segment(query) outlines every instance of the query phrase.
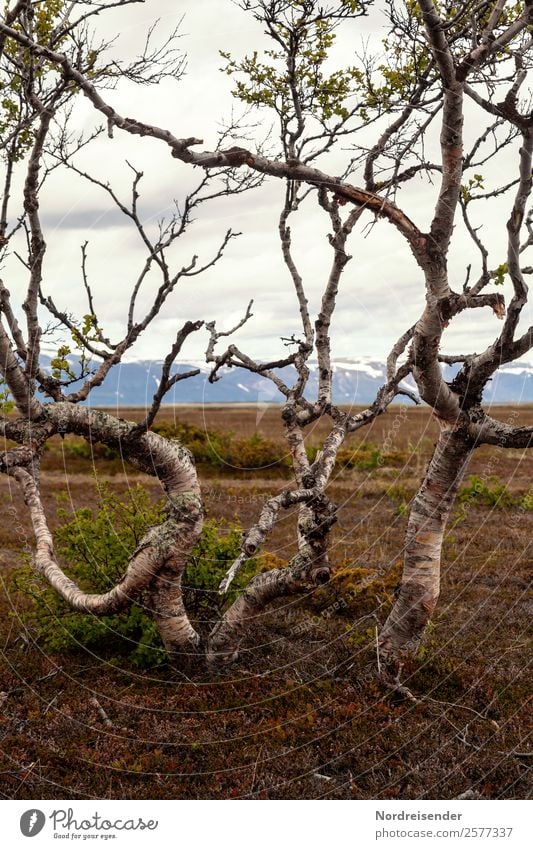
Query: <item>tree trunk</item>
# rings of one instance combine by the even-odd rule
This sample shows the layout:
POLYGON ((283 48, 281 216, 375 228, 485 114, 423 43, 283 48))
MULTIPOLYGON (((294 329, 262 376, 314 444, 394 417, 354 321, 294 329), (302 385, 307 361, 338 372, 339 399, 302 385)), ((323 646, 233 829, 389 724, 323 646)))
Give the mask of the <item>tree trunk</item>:
POLYGON ((397 599, 382 630, 379 640, 380 659, 391 672, 398 673, 402 657, 416 651, 424 629, 433 613, 439 596, 441 551, 445 529, 454 499, 472 452, 472 442, 465 433, 454 425, 443 425, 441 432, 423 482, 412 504, 407 530, 403 574, 397 599))
POLYGON ((126 572, 121 581, 106 594, 85 593, 64 573, 56 560, 52 535, 48 526, 40 495, 38 479, 25 468, 12 468, 8 472, 18 480, 29 508, 36 540, 35 566, 51 585, 76 611, 101 615, 108 615, 129 607, 143 592, 148 595, 151 611, 167 650, 187 650, 198 646, 200 639, 188 619, 182 600, 181 579, 192 549, 201 535, 203 514, 200 489, 193 460, 189 451, 174 440, 169 440, 151 432, 140 434, 135 430, 135 424, 104 413, 66 403, 59 403, 46 407, 48 421, 62 433, 76 433, 119 450, 124 458, 137 468, 158 478, 167 496, 166 521, 149 529, 130 558, 126 572))
POLYGON ((209 637, 207 659, 210 664, 228 663, 236 659, 240 644, 251 623, 265 613, 265 608, 278 598, 293 595, 312 590, 329 580, 330 570, 325 554, 318 560, 312 553, 298 553, 291 561, 287 567, 273 570, 255 576, 215 626, 209 637))

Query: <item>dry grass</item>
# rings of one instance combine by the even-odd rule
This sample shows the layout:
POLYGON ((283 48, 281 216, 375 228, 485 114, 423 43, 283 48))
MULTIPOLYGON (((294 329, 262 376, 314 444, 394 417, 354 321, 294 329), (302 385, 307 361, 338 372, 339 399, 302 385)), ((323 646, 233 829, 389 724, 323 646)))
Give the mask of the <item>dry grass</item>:
MULTIPOLYGON (((530 798, 528 636, 533 608, 530 594, 532 512, 473 503, 457 507, 446 538, 441 602, 420 654, 405 673, 409 686, 420 698, 419 704, 404 702, 381 689, 375 678, 374 628, 386 617, 399 576, 407 508, 435 440, 436 425, 424 410, 410 410, 405 419, 394 409, 353 441, 354 447, 362 440, 395 452, 393 461, 372 469, 339 470, 330 490, 340 509, 332 553, 337 572, 331 584, 305 598, 287 601, 253 623, 239 665, 224 675, 214 675, 195 659, 180 657, 164 668, 141 674, 109 664, 104 651, 97 657, 82 647, 61 657, 46 655, 18 621, 16 605, 25 603, 8 592, 8 579, 31 536, 19 495, 10 491, 7 477, 0 480, 4 520, 0 533, 4 585, 0 631, 2 649, 0 786, 3 798, 453 798, 468 791, 486 798, 530 798), (107 726, 91 699, 94 694, 113 724, 107 726)), ((251 524, 263 500, 287 484, 286 473, 264 469, 255 473, 208 466, 201 469, 206 506, 210 516, 251 524)), ((89 460, 72 455, 58 439, 48 453, 43 471, 46 506, 53 520, 58 492, 76 507, 95 504, 97 488, 89 460)), ((257 431, 268 439, 280 440, 279 409, 269 407, 258 422, 255 409, 238 407, 164 409, 161 419, 233 431, 240 438, 257 431)), ((531 487, 531 461, 517 453, 484 447, 478 451, 469 471, 485 480, 496 474, 516 500, 531 487)), ((97 459, 98 480, 106 479, 120 493, 140 478, 117 459, 97 459)), ((283 517, 269 542, 268 549, 284 559, 294 551, 294 514, 283 517)), ((533 407, 520 408, 520 422, 533 423, 533 407)), ((502 407, 494 414, 507 420, 513 411, 502 407)), ((318 427, 310 440, 317 443, 323 431, 318 427)), ((153 481, 141 479, 155 492, 153 481)), ((135 410, 121 413, 134 419, 135 410)))

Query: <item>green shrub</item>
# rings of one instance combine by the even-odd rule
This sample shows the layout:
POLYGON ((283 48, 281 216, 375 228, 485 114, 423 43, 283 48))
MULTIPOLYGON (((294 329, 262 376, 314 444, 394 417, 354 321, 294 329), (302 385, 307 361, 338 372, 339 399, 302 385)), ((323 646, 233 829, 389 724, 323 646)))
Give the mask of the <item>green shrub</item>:
POLYGON ((215 430, 198 428, 192 425, 181 423, 170 424, 163 423, 153 427, 154 432, 168 439, 176 439, 190 450, 197 463, 208 463, 212 465, 223 465, 225 456, 230 449, 231 433, 215 430))
MULTIPOLYGON (((85 508, 70 512, 62 508, 57 509, 60 524, 55 533, 56 553, 60 562, 68 563, 67 572, 86 592, 103 593, 111 589, 124 574, 129 555, 136 547, 148 527, 160 521, 162 504, 153 505, 146 491, 138 484, 123 499, 119 499, 105 486, 100 486, 100 502, 97 510, 85 508)), ((91 649, 103 649, 106 654, 128 655, 132 666, 147 666, 156 664, 165 658, 155 625, 143 610, 141 605, 135 604, 125 613, 102 617, 74 612, 44 580, 38 577, 29 563, 14 575, 14 588, 30 597, 30 603, 22 614, 23 622, 47 650, 60 652, 81 645, 91 649)))
POLYGON ((243 533, 241 525, 235 522, 228 526, 224 521, 208 520, 204 524, 201 538, 192 551, 183 579, 184 602, 191 615, 203 621, 217 618, 225 607, 232 603, 239 593, 256 573, 281 565, 283 561, 273 555, 266 554, 248 560, 232 583, 228 592, 223 596, 219 595, 218 588, 222 579, 240 552, 240 545, 243 533))
POLYGON ((402 517, 408 516, 409 512, 409 506, 412 498, 406 487, 401 484, 393 484, 386 489, 385 495, 395 502, 397 506, 397 514, 402 517))
POLYGON ((287 456, 287 451, 283 443, 273 440, 267 439, 259 433, 255 433, 248 437, 235 438, 232 432, 212 429, 201 429, 191 425, 178 423, 174 424, 163 423, 154 426, 153 430, 164 437, 177 439, 191 451, 197 463, 206 463, 233 471, 256 471, 266 468, 290 466, 290 460, 287 456))
MULTIPOLYGON (((283 440, 270 439, 257 432, 247 437, 237 437, 230 431, 198 427, 192 424, 163 422, 153 426, 154 432, 168 439, 175 439, 190 450, 197 464, 204 464, 234 473, 277 469, 285 471, 291 468, 292 462, 287 445, 283 440)), ((396 466, 405 464, 406 458, 405 452, 393 451, 382 453, 374 443, 364 442, 356 446, 342 446, 338 453, 336 464, 338 469, 355 469, 370 471, 382 466, 396 466)), ((119 456, 117 452, 102 445, 91 445, 78 440, 65 441, 64 451, 70 456, 88 459, 114 459, 119 456)), ((321 447, 311 445, 306 447, 309 460, 313 463, 321 447)))
POLYGON ((507 507, 511 506, 516 502, 505 486, 495 475, 485 480, 476 475, 470 475, 466 485, 460 489, 458 496, 459 502, 463 504, 471 504, 476 502, 493 507, 507 507))
POLYGON ((519 499, 520 507, 524 510, 528 511, 533 510, 533 486, 519 499))
POLYGON ((373 470, 383 466, 396 466, 405 464, 407 458, 405 452, 397 451, 390 451, 382 453, 378 446, 370 442, 363 442, 355 447, 344 446, 339 451, 337 457, 337 465, 342 468, 351 469, 353 468, 365 471, 373 470))
POLYGON ((282 467, 290 467, 291 461, 287 446, 282 442, 267 439, 257 432, 248 437, 235 439, 230 442, 230 449, 227 455, 227 460, 230 466, 235 469, 250 470, 254 471, 266 468, 282 467))
POLYGON ((66 456, 90 460, 97 459, 103 459, 110 460, 117 459, 121 456, 118 451, 106 445, 98 443, 93 444, 83 440, 70 440, 66 439, 63 444, 63 450, 66 456))
MULTIPOLYGON (((140 600, 127 611, 111 616, 97 616, 75 612, 27 563, 13 577, 13 588, 28 600, 16 614, 34 636, 47 650, 61 652, 82 646, 101 653, 112 662, 127 660, 134 667, 154 666, 167 660, 157 628, 140 600)), ((148 494, 139 484, 120 499, 105 485, 100 488, 100 502, 97 509, 82 508, 73 512, 57 509, 61 524, 55 533, 56 553, 69 575, 86 592, 105 593, 120 580, 126 569, 129 557, 149 527, 161 521, 164 501, 153 505, 148 494)), ((242 528, 235 522, 225 529, 220 521, 208 520, 204 525, 202 537, 193 550, 183 581, 185 602, 192 614, 207 619, 218 613, 224 603, 230 603, 258 568, 258 559, 250 560, 224 599, 218 593, 218 585, 240 550, 242 528)), ((265 554, 262 559, 262 569, 277 565, 265 554)))
POLYGON ((337 457, 337 463, 340 467, 349 469, 354 468, 361 470, 369 470, 376 469, 381 463, 381 452, 375 445, 363 442, 355 448, 344 447, 339 450, 337 457))

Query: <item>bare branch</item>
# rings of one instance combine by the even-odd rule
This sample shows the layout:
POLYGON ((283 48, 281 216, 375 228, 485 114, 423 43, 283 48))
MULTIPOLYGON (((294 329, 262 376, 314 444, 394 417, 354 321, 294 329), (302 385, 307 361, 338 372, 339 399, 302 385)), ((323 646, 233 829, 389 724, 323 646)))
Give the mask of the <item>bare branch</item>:
POLYGON ((28 218, 31 233, 30 250, 28 260, 30 271, 30 280, 23 308, 25 310, 28 333, 26 364, 26 372, 30 380, 34 378, 38 369, 41 331, 37 313, 38 303, 42 277, 42 265, 46 248, 40 222, 38 194, 40 165, 44 143, 49 129, 52 113, 43 111, 28 165, 27 175, 24 190, 24 208, 28 218))
POLYGON ((510 448, 521 449, 533 447, 533 426, 514 427, 499 421, 484 413, 478 421, 472 421, 469 426, 469 433, 477 444, 490 444, 505 448, 510 448))
POLYGON ((308 503, 320 496, 319 490, 300 490, 286 491, 268 500, 264 505, 257 521, 244 536, 241 546, 241 553, 227 572, 219 587, 219 594, 226 593, 230 585, 238 573, 245 564, 258 550, 273 527, 281 510, 302 503, 308 503))
POLYGON ((285 202, 279 220, 279 232, 283 257, 292 279, 296 293, 307 346, 312 347, 314 336, 308 309, 308 302, 303 287, 303 282, 295 263, 291 251, 291 232, 287 222, 290 214, 298 209, 299 201, 297 196, 298 186, 291 181, 287 181, 286 187, 285 202))
POLYGON ((169 353, 164 360, 161 376, 157 390, 154 395, 151 407, 145 419, 137 426, 140 431, 147 430, 150 428, 158 412, 163 398, 177 382, 200 374, 200 369, 195 369, 185 372, 177 373, 171 377, 170 372, 175 360, 182 348, 185 341, 191 333, 195 332, 203 326, 204 321, 190 322, 185 323, 181 329, 177 333, 175 341, 169 353))
POLYGON ((480 65, 490 57, 501 51, 522 32, 533 23, 533 10, 530 3, 526 0, 522 14, 497 37, 493 37, 493 31, 497 24, 501 14, 498 2, 489 20, 478 45, 472 49, 457 68, 457 80, 464 81, 472 70, 480 65))

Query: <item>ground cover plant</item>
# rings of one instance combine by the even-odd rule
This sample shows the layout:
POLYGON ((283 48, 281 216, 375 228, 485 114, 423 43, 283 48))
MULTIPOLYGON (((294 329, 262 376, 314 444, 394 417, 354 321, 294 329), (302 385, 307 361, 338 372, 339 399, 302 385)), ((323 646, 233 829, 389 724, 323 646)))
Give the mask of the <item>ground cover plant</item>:
MULTIPOLYGON (((409 456, 405 467, 337 470, 331 486, 340 511, 332 542, 333 577, 329 584, 275 607, 250 625, 237 670, 225 675, 202 667, 196 658, 146 658, 136 666, 137 642, 111 645, 105 632, 89 646, 82 640, 52 651, 26 617, 35 613, 31 597, 13 591, 11 582, 19 579, 24 546, 32 539, 19 493, 3 477, 0 494, 7 516, 16 508, 20 527, 1 530, 1 639, 0 786, 3 798, 269 798, 522 798, 530 797, 529 735, 530 567, 528 560, 533 514, 518 507, 531 485, 527 457, 518 462, 514 452, 486 447, 477 451, 470 470, 481 481, 493 474, 496 456, 499 482, 512 495, 513 505, 497 505, 475 497, 467 507, 457 501, 445 538, 441 604, 434 624, 403 677, 416 702, 380 686, 376 674, 375 628, 385 619, 403 568, 395 539, 405 531, 406 516, 397 514, 400 493, 389 495, 391 488, 403 486, 401 498, 409 502, 416 492, 420 465, 426 464, 439 427, 423 409, 412 409, 401 423, 396 445, 409 456)), ((133 480, 127 466, 110 474, 98 463, 98 486, 89 462, 81 472, 78 458, 63 457, 53 446, 42 474, 43 496, 56 538, 76 510, 97 511, 100 487, 106 483, 118 503, 130 504, 139 484, 150 493, 150 511, 161 500, 156 483, 138 474, 133 480)), ((216 465, 204 471, 203 496, 208 522, 215 521, 223 538, 238 518, 252 524, 259 506, 286 486, 278 476, 221 475, 216 465)), ((256 426, 255 409, 212 408, 205 415, 215 430, 235 417, 235 427, 251 433, 256 426)), ((291 516, 276 525, 268 546, 273 558, 286 562, 295 551, 291 516)), ((269 409, 261 421, 263 435, 284 448, 277 409, 269 409)), ((176 417, 194 426, 203 415, 196 408, 164 409, 160 415, 171 425, 176 417)), ((389 433, 385 420, 378 420, 365 437, 381 448, 389 433)), ((98 626, 99 618, 70 614, 73 629, 98 626)), ((61 635, 60 622, 48 622, 50 637, 61 635)), ((521 408, 522 419, 533 422, 532 408, 521 408)), ((127 418, 140 417, 140 411, 128 410, 127 418)), ((499 410, 507 418, 512 407, 499 410)), ((216 579, 226 570, 221 562, 216 579)))

